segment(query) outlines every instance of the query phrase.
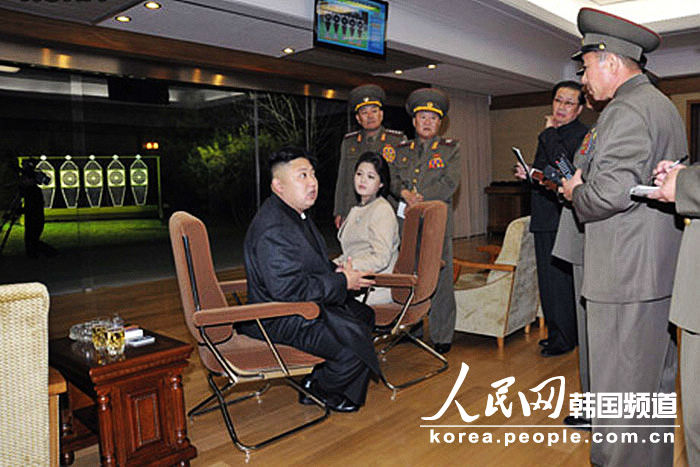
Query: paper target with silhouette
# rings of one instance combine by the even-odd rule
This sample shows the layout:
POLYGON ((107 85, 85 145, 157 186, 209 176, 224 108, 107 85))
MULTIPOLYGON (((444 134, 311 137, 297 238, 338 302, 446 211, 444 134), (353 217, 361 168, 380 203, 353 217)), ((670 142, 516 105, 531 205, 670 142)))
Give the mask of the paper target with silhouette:
POLYGON ((66 161, 60 166, 59 175, 62 195, 67 208, 76 208, 78 203, 80 180, 78 166, 71 160, 71 156, 65 156, 66 161))
POLYGON ((52 208, 53 206, 56 189, 55 169, 53 165, 48 161, 46 156, 42 154, 40 162, 36 165, 36 169, 44 173, 48 177, 49 181, 47 184, 40 184, 39 187, 41 188, 44 201, 44 208, 52 208))
POLYGON ((107 167, 107 182, 109 194, 113 205, 119 207, 123 206, 126 183, 126 174, 124 165, 119 160, 118 156, 114 155, 112 160, 107 167))
POLYGON ((99 207, 101 204, 103 189, 103 180, 102 167, 95 159, 95 155, 90 155, 88 161, 83 168, 83 180, 88 203, 92 207, 99 207))
POLYGON ((132 193, 134 197, 135 203, 137 206, 141 206, 145 205, 148 191, 148 168, 144 161, 142 160, 140 155, 136 155, 136 160, 130 165, 130 181, 132 193))

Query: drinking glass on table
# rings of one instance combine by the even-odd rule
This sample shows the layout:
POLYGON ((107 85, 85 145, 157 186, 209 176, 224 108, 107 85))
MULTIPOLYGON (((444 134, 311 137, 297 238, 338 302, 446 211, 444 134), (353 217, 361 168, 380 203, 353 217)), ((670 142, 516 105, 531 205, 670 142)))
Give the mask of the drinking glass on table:
POLYGON ((107 318, 96 318, 98 319, 90 320, 90 324, 92 336, 92 343, 96 350, 101 351, 105 350, 106 344, 106 331, 107 327, 111 326, 111 321, 107 318))
POLYGON ((112 325, 106 328, 106 347, 107 351, 110 356, 115 356, 123 354, 125 345, 125 340, 124 327, 120 325, 112 325))

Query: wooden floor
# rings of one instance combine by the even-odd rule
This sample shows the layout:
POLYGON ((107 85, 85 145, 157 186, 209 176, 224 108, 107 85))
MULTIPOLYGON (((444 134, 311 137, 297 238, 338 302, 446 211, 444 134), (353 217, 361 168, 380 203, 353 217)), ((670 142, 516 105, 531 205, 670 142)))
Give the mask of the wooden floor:
MULTIPOLYGON (((588 434, 581 431, 581 441, 555 444, 517 443, 505 448, 503 440, 507 432, 520 434, 558 433, 561 438, 564 429, 546 426, 561 425, 565 411, 556 419, 547 418, 552 410, 536 411, 529 417, 524 416, 517 394, 520 390, 534 403, 532 388, 550 377, 565 376, 567 393, 579 391, 576 352, 546 360, 539 355, 538 339, 542 337, 538 328, 534 327, 528 336, 522 330, 507 338, 504 351, 499 351, 495 339, 457 333, 452 350, 448 355, 450 368, 440 375, 400 392, 395 400, 391 400, 391 393, 383 384, 370 383, 366 405, 358 413, 333 415, 324 422, 251 455, 250 463, 261 465, 439 465, 520 466, 588 466, 588 434), (437 432, 493 434, 492 443, 462 441, 449 444, 440 436, 440 444, 430 443, 430 428, 422 428, 420 424, 465 425, 453 403, 439 420, 427 422, 420 418, 434 415, 441 407, 458 378, 462 364, 469 364, 469 372, 455 398, 470 415, 480 415, 473 424, 498 425, 494 428, 440 428, 437 432), (487 418, 485 414, 488 395, 496 393, 491 383, 512 376, 516 380, 509 390, 507 403, 512 403, 512 415, 508 418, 500 411, 487 418), (515 425, 539 425, 535 428, 520 428, 515 425)), ((118 313, 129 322, 194 344, 184 324, 176 283, 173 279, 115 288, 104 288, 88 293, 51 297, 50 337, 65 337, 70 326, 96 316, 118 313)), ((296 394, 286 386, 275 385, 258 404, 254 398, 231 410, 241 438, 252 443, 284 426, 316 415, 313 408, 296 404, 296 394)), ((196 466, 220 466, 239 465, 245 462, 245 455, 236 449, 230 441, 219 413, 213 412, 188 421, 188 437, 198 450, 198 457, 191 463, 196 466)), ((385 365, 389 378, 409 376, 433 364, 408 345, 400 345, 385 365)), ((185 403, 189 408, 210 394, 203 369, 195 351, 184 374, 185 403)), ((76 452, 76 466, 91 466, 99 464, 99 451, 94 447, 76 452)), ((483 238, 456 246, 457 255, 477 259, 466 252, 475 244, 484 243, 483 238)), ((237 278, 243 274, 240 269, 219 274, 221 279, 237 278)), ((565 429, 569 435, 575 430, 565 429)))

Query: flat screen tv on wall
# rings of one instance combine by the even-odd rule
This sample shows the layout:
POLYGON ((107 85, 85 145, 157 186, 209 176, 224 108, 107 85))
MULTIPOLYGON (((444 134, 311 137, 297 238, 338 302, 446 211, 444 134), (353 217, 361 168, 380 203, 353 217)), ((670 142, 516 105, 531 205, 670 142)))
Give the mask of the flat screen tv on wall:
POLYGON ((380 0, 315 0, 314 31, 314 45, 352 52, 385 59, 386 51, 386 31, 388 12, 388 3, 380 0))

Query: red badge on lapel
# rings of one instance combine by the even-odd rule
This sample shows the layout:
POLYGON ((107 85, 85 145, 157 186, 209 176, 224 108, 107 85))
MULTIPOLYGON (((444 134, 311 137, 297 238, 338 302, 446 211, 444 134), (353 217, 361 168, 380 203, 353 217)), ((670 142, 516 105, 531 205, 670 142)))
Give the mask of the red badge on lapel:
POLYGON ((429 161, 428 164, 429 169, 445 168, 444 167, 444 162, 439 153, 435 153, 429 161))

